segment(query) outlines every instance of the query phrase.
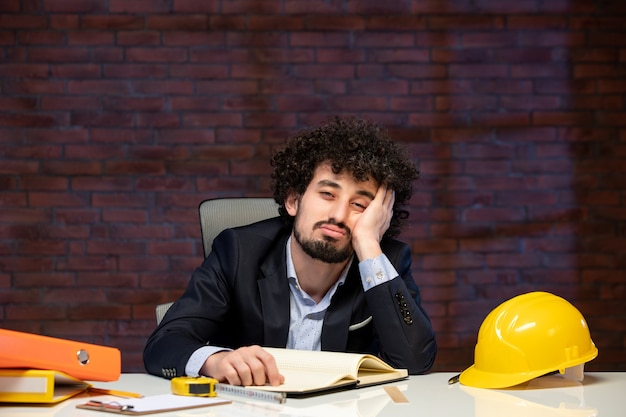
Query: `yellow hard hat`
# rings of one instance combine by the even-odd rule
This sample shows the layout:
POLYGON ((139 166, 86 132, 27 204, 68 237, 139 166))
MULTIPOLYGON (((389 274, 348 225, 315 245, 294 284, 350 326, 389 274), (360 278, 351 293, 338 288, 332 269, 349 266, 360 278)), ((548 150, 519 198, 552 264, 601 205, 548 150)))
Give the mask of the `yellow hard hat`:
POLYGON ((465 385, 482 388, 499 388, 510 387, 549 373, 557 371, 564 373, 565 369, 586 363, 597 356, 598 350, 591 339, 587 324, 583 316, 574 306, 564 299, 548 292, 530 292, 505 301, 489 313, 480 327, 474 357, 474 364, 460 374, 459 382, 465 385))

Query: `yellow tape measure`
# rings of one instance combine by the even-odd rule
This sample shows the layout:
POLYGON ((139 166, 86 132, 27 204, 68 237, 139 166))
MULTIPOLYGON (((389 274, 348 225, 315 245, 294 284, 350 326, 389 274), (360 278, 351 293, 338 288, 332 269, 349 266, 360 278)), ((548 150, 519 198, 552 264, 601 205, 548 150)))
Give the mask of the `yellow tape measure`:
POLYGON ((217 395, 215 387, 217 380, 213 378, 205 377, 176 377, 171 380, 171 390, 173 394, 188 396, 200 396, 213 397, 217 395))

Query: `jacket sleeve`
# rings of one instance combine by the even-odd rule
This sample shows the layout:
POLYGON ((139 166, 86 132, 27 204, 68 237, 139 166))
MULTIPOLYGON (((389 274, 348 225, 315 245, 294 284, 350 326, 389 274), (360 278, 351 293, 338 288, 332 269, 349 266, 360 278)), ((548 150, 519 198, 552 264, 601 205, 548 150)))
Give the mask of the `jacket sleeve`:
MULTIPOLYGON (((193 273, 186 289, 182 295, 170 308, 159 325, 149 337, 144 348, 144 366, 149 373, 168 378, 185 375, 185 369, 191 355, 203 346, 233 348, 266 342, 263 312, 259 292, 260 266, 265 259, 279 260, 284 259, 284 244, 288 230, 281 219, 277 217, 242 227, 224 230, 214 240, 211 253, 193 273)), ((288 288, 286 280, 280 280, 288 288)), ((284 320, 288 325, 288 316, 284 320)), ((287 331, 285 326, 285 341, 287 331)))
MULTIPOLYGON (((231 294, 228 276, 230 272, 223 270, 219 250, 211 253, 193 273, 189 283, 184 293, 170 308, 159 325, 149 337, 146 343, 143 354, 144 365, 148 373, 159 376, 169 378, 185 375, 185 367, 192 354, 198 349, 209 344, 215 337, 228 312, 231 294)), ((235 257, 235 251, 229 250, 229 255, 235 257)))
POLYGON ((379 346, 379 353, 382 358, 393 366, 408 369, 410 374, 419 374, 427 372, 433 365, 437 350, 435 334, 428 315, 421 305, 420 292, 411 275, 411 254, 408 246, 395 241, 396 245, 387 245, 384 251, 398 272, 399 276, 383 284, 373 287, 365 293, 374 324, 379 346))

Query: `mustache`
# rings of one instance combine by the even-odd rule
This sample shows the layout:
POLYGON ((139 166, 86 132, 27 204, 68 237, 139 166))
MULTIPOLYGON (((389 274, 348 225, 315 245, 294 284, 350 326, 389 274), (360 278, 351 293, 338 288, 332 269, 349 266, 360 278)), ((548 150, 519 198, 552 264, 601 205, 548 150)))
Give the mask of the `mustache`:
POLYGON ((337 223, 334 219, 330 219, 326 221, 320 221, 314 224, 313 229, 314 230, 318 229, 324 225, 331 225, 344 230, 346 232, 346 236, 349 237, 351 236, 351 229, 348 227, 343 223, 337 223))

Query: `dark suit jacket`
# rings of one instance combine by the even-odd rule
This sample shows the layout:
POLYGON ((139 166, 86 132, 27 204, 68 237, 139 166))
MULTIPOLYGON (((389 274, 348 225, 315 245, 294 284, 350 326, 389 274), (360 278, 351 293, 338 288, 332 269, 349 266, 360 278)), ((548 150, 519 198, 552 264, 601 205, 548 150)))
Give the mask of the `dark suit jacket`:
MULTIPOLYGON (((144 364, 149 373, 169 378, 184 375, 185 365, 193 352, 206 344, 234 348, 255 344, 272 347, 286 347, 290 312, 290 293, 286 270, 286 245, 291 229, 285 227, 280 217, 247 226, 225 230, 214 241, 212 251, 192 276, 187 289, 168 311, 161 323, 148 339, 144 352, 144 364)), ((358 259, 353 261, 344 285, 338 287, 324 318, 321 344, 322 350, 355 352, 376 354, 393 366, 408 369, 411 374, 423 373, 432 366, 437 351, 434 333, 429 319, 420 305, 419 291, 411 276, 411 256, 408 246, 396 240, 385 239, 381 242, 382 250, 401 275, 364 293, 358 268, 358 259)))

